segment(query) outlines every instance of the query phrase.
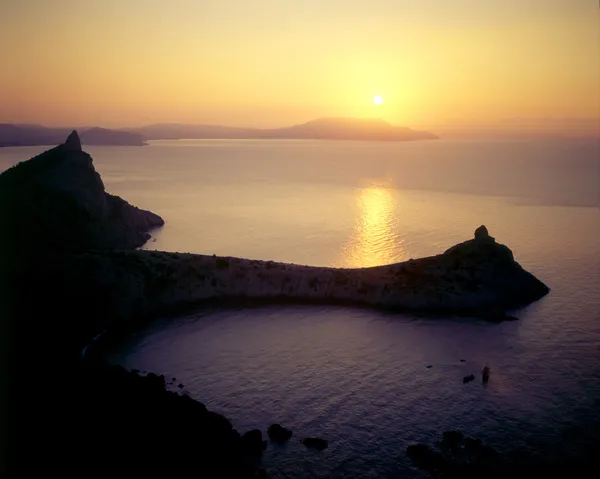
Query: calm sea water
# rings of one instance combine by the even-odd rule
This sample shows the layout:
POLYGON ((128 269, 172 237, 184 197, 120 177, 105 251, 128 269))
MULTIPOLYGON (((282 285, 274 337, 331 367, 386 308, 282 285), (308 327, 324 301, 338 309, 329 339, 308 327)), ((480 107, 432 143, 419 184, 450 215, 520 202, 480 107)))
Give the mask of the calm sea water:
MULTIPOLYGON (((600 423, 600 143, 585 141, 524 142, 459 142, 377 143, 306 141, 160 141, 145 147, 87 147, 109 191, 162 215, 167 222, 146 248, 229 255, 316 265, 369 266, 434 254, 470 237, 477 226, 485 224, 498 241, 511 247, 517 260, 551 287, 551 295, 516 313, 520 321, 496 325, 468 319, 431 319, 365 310, 328 307, 278 307, 238 310, 202 310, 187 316, 157 322, 111 354, 111 360, 131 368, 162 373, 184 384, 186 392, 227 416, 240 431, 277 422, 294 429, 294 438, 288 446, 268 448, 263 461, 271 477, 412 477, 415 473, 404 453, 406 446, 417 441, 433 442, 446 429, 455 428, 481 438, 507 454, 518 449, 559 460, 576 455, 598 437, 600 423), (330 439, 330 448, 321 453, 307 450, 296 439, 310 434, 330 439), (493 370, 489 385, 461 383, 464 374, 478 374, 486 363, 493 370)), ((0 148, 0 171, 41 151, 45 148, 0 148)))

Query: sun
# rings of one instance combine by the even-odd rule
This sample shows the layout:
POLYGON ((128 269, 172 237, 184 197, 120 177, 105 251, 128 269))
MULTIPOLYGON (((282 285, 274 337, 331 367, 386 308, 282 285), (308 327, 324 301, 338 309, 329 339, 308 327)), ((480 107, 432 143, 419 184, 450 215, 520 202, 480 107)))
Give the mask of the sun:
POLYGON ((377 95, 373 97, 373 102, 375 105, 379 105, 383 104, 383 97, 379 95, 377 95))

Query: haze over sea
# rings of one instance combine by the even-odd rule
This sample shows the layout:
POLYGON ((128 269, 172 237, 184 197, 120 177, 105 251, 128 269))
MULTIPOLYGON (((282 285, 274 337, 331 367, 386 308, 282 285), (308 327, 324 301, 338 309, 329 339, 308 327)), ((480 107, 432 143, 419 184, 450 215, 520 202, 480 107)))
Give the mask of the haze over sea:
MULTIPOLYGON (((403 451, 410 443, 436 441, 443 430, 456 429, 482 439, 503 452, 523 451, 560 460, 569 455, 574 457, 600 437, 600 142, 588 140, 510 141, 440 141, 397 143, 243 140, 152 141, 149 147, 86 147, 109 192, 165 217, 166 227, 155 233, 147 249, 226 255, 316 265, 348 267, 374 266, 439 253, 456 243, 471 238, 475 227, 485 223, 492 236, 512 249, 517 261, 552 288, 549 296, 515 313, 520 321, 492 324, 469 318, 430 318, 335 307, 281 306, 239 310, 206 308, 179 318, 158 321, 111 354, 112 362, 177 378, 189 394, 229 418, 240 432, 278 422, 294 430, 294 438, 286 447, 269 447, 262 459, 271 477, 410 477, 416 474, 403 451), (330 447, 321 453, 306 450, 296 439, 313 435, 329 439, 330 447), (487 363, 493 372, 489 384, 462 384, 462 376, 479 373, 487 363)), ((48 148, 42 147, 0 148, 0 171, 48 148)))

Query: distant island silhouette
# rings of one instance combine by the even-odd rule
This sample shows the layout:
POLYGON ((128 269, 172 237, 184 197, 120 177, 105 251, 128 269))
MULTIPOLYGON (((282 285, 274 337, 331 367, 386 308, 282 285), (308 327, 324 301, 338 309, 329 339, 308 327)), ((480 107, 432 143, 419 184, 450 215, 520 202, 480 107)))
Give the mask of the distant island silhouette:
MULTIPOLYGON (((269 129, 234 127, 216 125, 167 123, 163 124, 154 124, 136 128, 108 129, 96 127, 79 128, 81 141, 85 145, 144 146, 147 140, 184 139, 299 139, 332 140, 385 141, 409 141, 438 139, 433 133, 393 125, 381 119, 375 118, 321 118, 301 124, 286 127, 269 129)), ((52 128, 36 125, 7 124, 0 124, 0 147, 21 146, 54 145, 60 144, 73 128, 52 128)))
POLYGON ((213 125, 159 124, 150 125, 136 129, 129 129, 128 131, 140 133, 148 140, 171 139, 312 139, 335 140, 388 141, 408 141, 437 139, 438 137, 430 132, 414 130, 406 127, 395 126, 379 118, 321 118, 304 123, 287 127, 267 129, 232 127, 213 125))

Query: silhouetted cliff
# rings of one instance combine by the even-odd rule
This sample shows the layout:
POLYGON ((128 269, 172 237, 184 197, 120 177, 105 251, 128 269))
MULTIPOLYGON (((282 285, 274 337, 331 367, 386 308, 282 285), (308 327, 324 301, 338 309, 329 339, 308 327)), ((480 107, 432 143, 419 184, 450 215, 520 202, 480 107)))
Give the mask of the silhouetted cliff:
POLYGON ((67 250, 130 248, 141 246, 149 237, 148 231, 165 223, 157 214, 136 208, 121 198, 107 193, 99 174, 94 169, 91 156, 81 150, 81 143, 77 132, 73 131, 66 142, 10 169, 0 175, 0 220, 4 233, 4 243, 9 240, 13 243, 5 246, 16 248, 40 247, 67 250))

